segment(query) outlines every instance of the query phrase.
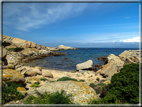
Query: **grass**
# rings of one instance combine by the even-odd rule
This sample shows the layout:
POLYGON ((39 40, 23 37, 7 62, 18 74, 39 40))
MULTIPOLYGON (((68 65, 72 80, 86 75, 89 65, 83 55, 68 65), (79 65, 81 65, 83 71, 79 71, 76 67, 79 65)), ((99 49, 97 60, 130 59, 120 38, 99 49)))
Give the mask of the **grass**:
POLYGON ((71 102, 72 95, 70 94, 66 95, 65 91, 63 90, 62 89, 60 94, 58 91, 54 93, 49 93, 45 92, 45 94, 41 94, 37 92, 37 93, 39 96, 40 97, 36 97, 32 95, 27 98, 24 102, 24 104, 73 104, 72 100, 71 102))
POLYGON ((60 78, 56 81, 68 81, 69 80, 76 81, 78 80, 73 78, 67 77, 63 77, 61 78, 60 78))
POLYGON ((29 87, 39 87, 39 82, 36 82, 29 87))

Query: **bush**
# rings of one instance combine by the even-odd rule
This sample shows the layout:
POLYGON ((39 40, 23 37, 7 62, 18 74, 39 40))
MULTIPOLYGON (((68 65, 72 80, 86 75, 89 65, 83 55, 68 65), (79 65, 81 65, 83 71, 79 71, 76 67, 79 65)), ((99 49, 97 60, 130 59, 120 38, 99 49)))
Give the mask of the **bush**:
POLYGON ((73 96, 71 94, 67 95, 66 96, 64 89, 63 91, 62 89, 60 94, 58 91, 54 93, 46 93, 44 94, 36 93, 40 96, 38 98, 33 96, 29 96, 24 102, 26 104, 73 104, 73 102, 69 99, 73 96))
POLYGON ((17 52, 21 51, 25 48, 18 47, 14 48, 12 48, 6 49, 10 52, 12 51, 17 52))
POLYGON ((60 78, 56 81, 68 81, 69 80, 76 81, 78 80, 73 78, 67 77, 63 77, 61 78, 60 78))
POLYGON ((82 79, 77 82, 84 82, 86 81, 82 79))
POLYGON ((120 71, 119 73, 113 75, 111 79, 111 83, 107 85, 107 92, 105 97, 98 101, 94 100, 88 103, 95 104, 123 104, 127 103, 132 104, 138 104, 139 102, 139 64, 137 64, 131 63, 133 64, 128 64, 123 67, 120 71))
POLYGON ((57 82, 55 81, 49 81, 52 82, 57 82))
POLYGON ((96 85, 100 86, 105 86, 107 84, 103 83, 100 83, 96 85))
POLYGON ((6 47, 7 46, 11 45, 11 43, 7 42, 3 41, 5 42, 2 42, 2 46, 6 47))
POLYGON ((93 88, 94 87, 95 87, 97 86, 93 83, 89 83, 91 84, 89 86, 93 88))
POLYGON ((22 87, 22 85, 20 84, 18 84, 14 82, 5 82, 8 86, 7 88, 3 83, 2 88, 2 103, 4 104, 10 101, 15 100, 15 101, 18 100, 22 99, 24 96, 20 93, 17 91, 17 87, 22 87))
POLYGON ((40 81, 47 81, 49 80, 45 78, 41 78, 40 81))

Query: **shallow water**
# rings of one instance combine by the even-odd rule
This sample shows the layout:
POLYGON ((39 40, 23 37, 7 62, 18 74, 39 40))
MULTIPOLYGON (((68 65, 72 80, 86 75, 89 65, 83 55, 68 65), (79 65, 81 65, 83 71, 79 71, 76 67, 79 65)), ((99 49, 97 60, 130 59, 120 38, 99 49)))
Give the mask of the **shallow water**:
POLYGON ((137 48, 91 48, 83 49, 85 48, 81 48, 78 50, 72 50, 60 51, 58 52, 63 52, 68 55, 62 56, 58 56, 46 57, 43 59, 38 59, 33 62, 24 64, 26 65, 33 66, 37 66, 44 67, 50 69, 54 69, 70 71, 75 71, 76 69, 76 64, 82 63, 88 60, 92 60, 93 62, 93 66, 97 64, 101 64, 105 61, 100 61, 99 62, 98 57, 102 56, 106 56, 110 54, 118 55, 122 53, 123 51, 128 50, 140 50, 137 48), (65 58, 67 59, 64 59, 65 58))

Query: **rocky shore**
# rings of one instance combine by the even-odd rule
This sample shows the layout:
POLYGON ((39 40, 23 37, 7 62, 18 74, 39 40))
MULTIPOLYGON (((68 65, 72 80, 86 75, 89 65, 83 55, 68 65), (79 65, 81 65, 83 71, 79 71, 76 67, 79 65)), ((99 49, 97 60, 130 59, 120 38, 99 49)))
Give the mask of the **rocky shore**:
MULTIPOLYGON (((9 36, 3 35, 3 41, 10 43, 10 45, 2 48, 3 50, 2 62, 3 64, 3 84, 5 84, 4 80, 5 81, 15 82, 20 83, 24 86, 23 87, 16 89, 20 92, 26 96, 27 95, 33 95, 38 96, 35 91, 37 91, 42 94, 46 91, 51 92, 61 91, 61 89, 66 90, 67 94, 71 93, 74 97, 73 101, 77 104, 86 104, 89 100, 93 98, 98 99, 100 94, 100 93, 95 92, 98 91, 89 86, 90 83, 93 83, 95 85, 99 83, 109 84, 111 82, 111 78, 114 74, 118 73, 123 66, 130 63, 138 63, 142 61, 141 56, 140 57, 141 50, 127 50, 121 53, 120 55, 116 56, 113 54, 108 55, 110 56, 105 56, 101 58, 98 58, 98 60, 104 60, 104 64, 103 66, 97 65, 95 66, 96 68, 92 68, 93 64, 93 62, 91 59, 85 62, 76 65, 76 71, 74 72, 70 72, 54 70, 46 69, 39 67, 24 66, 22 63, 28 61, 43 57, 52 56, 65 55, 62 53, 56 52, 52 52, 56 50, 62 50, 75 49, 77 48, 68 47, 61 45, 57 48, 51 47, 47 47, 40 45, 37 44, 33 42, 23 40, 18 38, 14 38, 9 36), (63 77, 67 77, 74 78, 78 80, 85 80, 81 82, 71 81, 57 81, 58 79, 63 77), (16 48, 20 46, 23 50, 17 52, 9 51, 8 49, 12 48, 16 48), (35 83, 35 82, 39 82, 40 87, 36 88, 30 87, 31 85, 35 83), (48 81, 41 81, 42 77, 48 79, 48 81)), ((17 102, 13 102, 13 103, 17 104, 21 104, 24 102, 19 101, 17 102)))

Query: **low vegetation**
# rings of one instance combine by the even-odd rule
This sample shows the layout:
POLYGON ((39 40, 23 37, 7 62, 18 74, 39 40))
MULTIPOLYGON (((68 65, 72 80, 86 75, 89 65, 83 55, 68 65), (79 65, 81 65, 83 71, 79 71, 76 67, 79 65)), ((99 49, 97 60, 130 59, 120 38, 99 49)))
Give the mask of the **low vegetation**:
POLYGON ((85 82, 85 80, 81 79, 82 80, 78 80, 74 78, 67 77, 63 77, 61 78, 60 78, 56 81, 69 81, 69 80, 81 82, 85 82))
POLYGON ((88 103, 91 104, 138 104, 139 102, 139 64, 137 64, 131 63, 133 64, 128 64, 126 65, 121 69, 119 73, 113 75, 111 79, 111 83, 104 87, 103 89, 102 96, 101 94, 102 99, 101 99, 97 101, 98 100, 93 100, 88 103))
POLYGON ((2 87, 2 104, 4 104, 10 101, 14 100, 17 101, 15 100, 19 100, 25 97, 20 93, 17 91, 17 87, 22 87, 22 85, 14 82, 4 82, 9 86, 7 86, 3 84, 2 87))
POLYGON ((14 48, 10 48, 6 49, 10 52, 12 51, 15 52, 19 52, 23 50, 24 50, 24 48, 18 47, 14 48))
POLYGON ((39 87, 39 82, 36 82, 29 87, 39 87))
POLYGON ((41 78, 40 81, 49 81, 49 80, 45 78, 41 78))
POLYGON ((37 92, 37 93, 39 96, 40 97, 36 97, 32 95, 27 98, 24 103, 25 104, 73 104, 72 100, 71 102, 72 95, 71 94, 67 95, 66 94, 64 90, 61 90, 61 93, 57 91, 58 92, 53 93, 49 93, 41 94, 37 92))
POLYGON ((86 81, 82 79, 80 80, 78 81, 80 82, 84 82, 86 81))
POLYGON ((76 81, 78 80, 73 78, 67 77, 63 77, 61 78, 60 78, 56 81, 68 81, 69 80, 76 81))
MULTIPOLYGON (((139 102, 139 64, 137 64, 131 63, 133 64, 128 64, 123 67, 120 71, 119 73, 113 75, 111 79, 111 83, 107 85, 100 83, 95 85, 94 83, 91 83, 89 86, 95 89, 96 93, 100 93, 100 98, 102 99, 96 100, 94 99, 88 102, 88 104, 138 104, 139 102)), ((27 98, 24 102, 24 104, 73 104, 72 100, 72 96, 71 94, 67 95, 66 94, 64 90, 60 91, 62 92, 47 93, 43 94, 38 93, 39 97, 36 97, 32 95, 27 98)), ((14 99, 14 100, 18 100, 23 98, 23 95, 16 90, 17 88, 22 86, 13 82, 7 82, 5 83, 9 86, 7 88, 3 83, 2 87, 3 91, 2 96, 2 103, 4 104, 14 99)), ((70 80, 77 81, 76 79, 67 77, 63 77, 57 80, 58 81, 65 81, 70 80)), ((33 84, 39 86, 39 82, 36 82, 33 84)), ((44 79, 42 79, 40 80, 46 81, 45 77, 44 79)))
POLYGON ((3 41, 5 42, 2 42, 2 46, 6 47, 7 46, 11 45, 11 43, 7 42, 3 41))

